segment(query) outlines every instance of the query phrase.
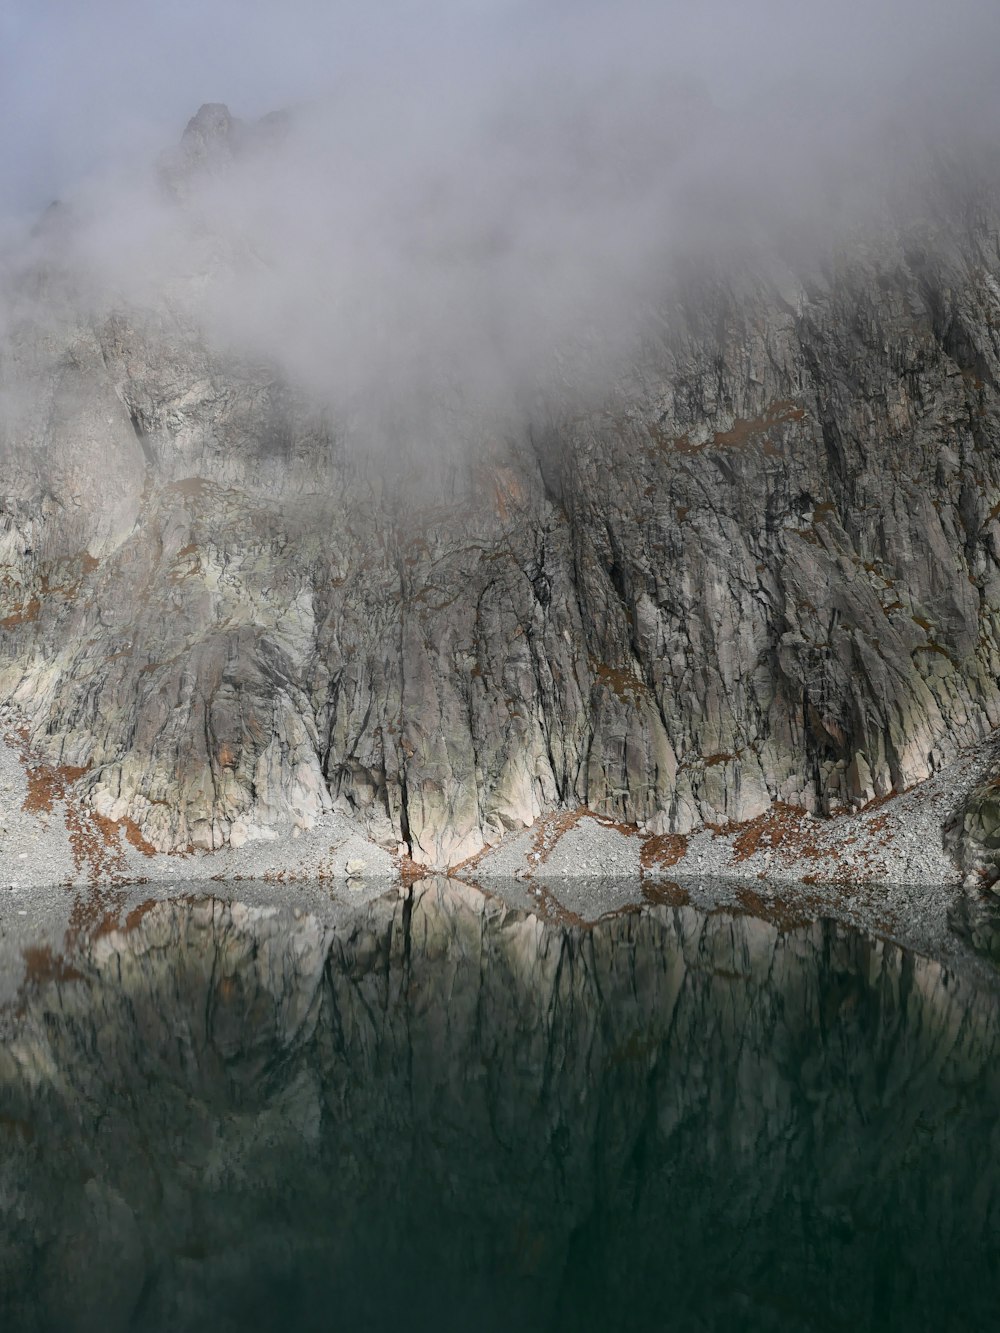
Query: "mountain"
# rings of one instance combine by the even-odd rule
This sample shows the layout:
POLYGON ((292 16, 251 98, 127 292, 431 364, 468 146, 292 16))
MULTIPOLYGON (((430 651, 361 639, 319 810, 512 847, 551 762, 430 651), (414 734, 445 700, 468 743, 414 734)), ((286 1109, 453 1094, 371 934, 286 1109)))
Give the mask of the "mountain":
MULTIPOLYGON (((309 825, 330 808, 351 814, 373 839, 431 867, 454 865, 559 804, 585 806, 655 834, 752 819, 779 801, 823 815, 855 808, 917 784, 1000 726, 1000 201, 994 187, 953 184, 945 172, 918 216, 899 209, 819 255, 692 267, 675 274, 640 347, 599 398, 552 402, 462 450, 355 450, 327 406, 267 359, 219 348, 176 303, 92 302, 57 244, 18 277, 0 345, 3 483, 0 501, 0 693, 20 709, 31 745, 74 778, 100 816, 131 820, 156 849, 210 848, 309 825)), ((223 172, 250 140, 281 138, 281 123, 240 131, 223 107, 203 108, 160 173, 181 208, 191 171, 223 172)), ((951 834, 967 867, 991 861, 1000 809, 990 785, 976 793, 951 834)), ((41 230, 73 227, 60 209, 41 230)))

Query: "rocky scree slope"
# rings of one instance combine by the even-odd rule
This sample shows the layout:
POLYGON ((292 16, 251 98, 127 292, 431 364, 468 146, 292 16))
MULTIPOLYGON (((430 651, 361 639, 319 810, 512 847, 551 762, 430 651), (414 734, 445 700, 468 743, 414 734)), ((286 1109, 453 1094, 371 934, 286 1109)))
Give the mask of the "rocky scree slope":
MULTIPOLYGON (((877 237, 795 271, 775 263, 675 284, 658 328, 599 409, 561 410, 432 466, 404 443, 379 457, 355 451, 333 420, 272 368, 219 353, 170 305, 89 312, 65 299, 74 277, 51 264, 31 273, 32 305, 9 323, 0 351, 4 400, 0 513, 0 692, 24 714, 30 743, 77 778, 98 813, 132 821, 156 849, 211 848, 309 824, 331 807, 352 814, 372 838, 429 866, 455 865, 556 805, 584 806, 656 834, 759 817, 774 801, 826 814, 912 786, 1000 725, 1000 217, 994 196, 912 225, 885 224, 877 237)), ((990 863, 991 819, 959 811, 954 839, 967 866, 990 863)))

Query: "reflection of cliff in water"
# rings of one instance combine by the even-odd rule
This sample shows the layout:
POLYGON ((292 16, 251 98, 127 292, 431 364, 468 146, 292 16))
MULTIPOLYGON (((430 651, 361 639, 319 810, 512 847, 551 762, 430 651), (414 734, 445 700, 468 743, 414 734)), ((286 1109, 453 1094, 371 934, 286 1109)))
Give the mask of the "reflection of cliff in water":
POLYGON ((784 1329, 988 1328, 997 1308, 999 1037, 993 997, 956 981, 934 964, 827 922, 785 932, 751 918, 661 906, 604 920, 591 929, 553 927, 447 881, 427 881, 361 909, 351 927, 334 931, 314 918, 214 901, 154 904, 125 930, 93 937, 26 990, 17 1034, 0 1053, 0 1317, 3 1329, 162 1329, 784 1329))

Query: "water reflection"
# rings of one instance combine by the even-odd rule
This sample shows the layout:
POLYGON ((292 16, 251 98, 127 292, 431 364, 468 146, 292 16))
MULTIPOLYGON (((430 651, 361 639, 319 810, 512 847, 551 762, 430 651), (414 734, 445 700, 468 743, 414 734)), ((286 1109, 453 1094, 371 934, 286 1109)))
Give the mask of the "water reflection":
POLYGON ((346 924, 217 900, 153 904, 118 928, 82 935, 68 956, 43 960, 22 993, 14 1034, 0 1052, 0 1325, 4 1330, 525 1329, 969 1329, 991 1327, 1000 1294, 997 1127, 1000 1039, 993 995, 952 979, 937 965, 829 922, 786 929, 753 918, 665 904, 609 918, 589 928, 547 922, 440 879, 366 905, 346 924))

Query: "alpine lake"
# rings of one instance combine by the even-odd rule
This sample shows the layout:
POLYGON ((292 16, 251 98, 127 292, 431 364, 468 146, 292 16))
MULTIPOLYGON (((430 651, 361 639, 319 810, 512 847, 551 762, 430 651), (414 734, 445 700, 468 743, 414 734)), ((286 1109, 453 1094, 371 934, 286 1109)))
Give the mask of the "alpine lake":
POLYGON ((259 1330, 570 1333, 611 1330, 938 1331, 983 1331, 1000 1325, 1000 1007, 989 964, 959 970, 839 922, 700 908, 666 890, 590 921, 554 908, 534 911, 450 880, 428 878, 406 888, 375 886, 360 897, 232 884, 134 902, 61 892, 50 917, 6 922, 0 1053, 0 1328, 5 1333, 255 1333, 259 1330))

